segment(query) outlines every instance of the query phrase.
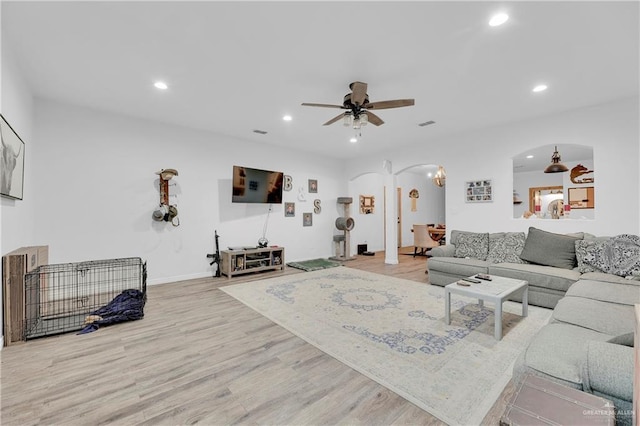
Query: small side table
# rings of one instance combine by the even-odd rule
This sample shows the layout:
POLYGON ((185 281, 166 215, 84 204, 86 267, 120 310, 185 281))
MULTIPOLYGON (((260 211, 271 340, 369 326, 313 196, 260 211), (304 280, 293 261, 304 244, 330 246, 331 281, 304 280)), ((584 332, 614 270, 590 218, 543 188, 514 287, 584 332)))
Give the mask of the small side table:
POLYGON ((500 426, 533 425, 578 425, 582 426, 599 425, 615 425, 615 419, 614 406, 612 402, 604 398, 561 385, 547 379, 532 375, 527 375, 519 385, 517 391, 511 400, 500 421, 500 426))

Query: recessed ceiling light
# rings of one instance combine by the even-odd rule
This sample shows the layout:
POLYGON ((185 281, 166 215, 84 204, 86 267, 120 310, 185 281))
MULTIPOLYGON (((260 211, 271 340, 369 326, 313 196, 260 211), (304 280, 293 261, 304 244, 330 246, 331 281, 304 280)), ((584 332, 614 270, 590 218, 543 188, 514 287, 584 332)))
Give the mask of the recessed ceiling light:
POLYGON ((166 90, 168 87, 166 83, 161 81, 158 81, 154 83, 154 87, 161 90, 166 90))
POLYGON ((503 24, 509 19, 509 16, 505 13, 499 13, 491 17, 489 24, 489 25, 493 27, 502 25, 503 24))
POLYGON ((357 138, 356 137, 352 137, 350 140, 351 143, 355 143, 357 142, 357 138))
POLYGON ((283 120, 286 121, 290 121, 292 120, 292 116, 288 115, 284 115, 286 116, 283 116, 283 120))
POLYGON ((527 155, 526 158, 529 159, 534 158, 534 156, 532 155, 527 155))
POLYGON ((531 90, 534 92, 540 92, 545 91, 548 87, 548 86, 544 84, 541 84, 536 86, 531 90))

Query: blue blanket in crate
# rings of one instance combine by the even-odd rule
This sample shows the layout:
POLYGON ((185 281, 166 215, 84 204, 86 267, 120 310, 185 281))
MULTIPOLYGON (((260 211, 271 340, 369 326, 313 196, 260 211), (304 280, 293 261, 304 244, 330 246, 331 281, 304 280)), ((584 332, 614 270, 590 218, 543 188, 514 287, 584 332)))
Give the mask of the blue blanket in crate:
POLYGON ((146 295, 138 290, 131 289, 125 290, 106 305, 90 313, 92 322, 86 325, 78 334, 83 334, 92 332, 98 329, 100 325, 108 325, 121 322, 141 319, 144 315, 144 307, 146 300, 146 295))

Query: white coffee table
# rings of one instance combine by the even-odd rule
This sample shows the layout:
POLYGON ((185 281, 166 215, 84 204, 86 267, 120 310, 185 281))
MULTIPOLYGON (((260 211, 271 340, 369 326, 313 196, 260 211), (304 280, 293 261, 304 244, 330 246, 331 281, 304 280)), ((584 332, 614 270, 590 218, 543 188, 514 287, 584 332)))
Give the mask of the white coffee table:
POLYGON ((510 296, 520 292, 522 300, 522 317, 528 316, 528 281, 507 278, 491 275, 492 281, 479 280, 479 284, 472 283, 468 286, 458 285, 457 281, 449 285, 445 286, 445 323, 450 325, 451 301, 451 293, 457 294, 478 299, 479 307, 483 306, 484 301, 492 302, 495 306, 495 328, 494 335, 496 340, 502 340, 502 303, 510 296))

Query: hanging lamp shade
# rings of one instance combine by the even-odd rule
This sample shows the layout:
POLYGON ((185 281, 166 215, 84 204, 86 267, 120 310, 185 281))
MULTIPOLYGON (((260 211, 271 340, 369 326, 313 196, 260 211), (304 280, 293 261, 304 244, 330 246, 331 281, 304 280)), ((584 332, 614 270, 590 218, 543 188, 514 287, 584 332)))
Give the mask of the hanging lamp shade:
POLYGON ((561 158, 556 145, 555 150, 552 156, 552 161, 550 165, 545 168, 544 173, 556 173, 567 172, 569 169, 561 162, 561 158))
POLYGON ((438 166, 438 170, 432 180, 435 186, 442 187, 445 185, 446 178, 446 174, 444 169, 442 166, 438 166))

